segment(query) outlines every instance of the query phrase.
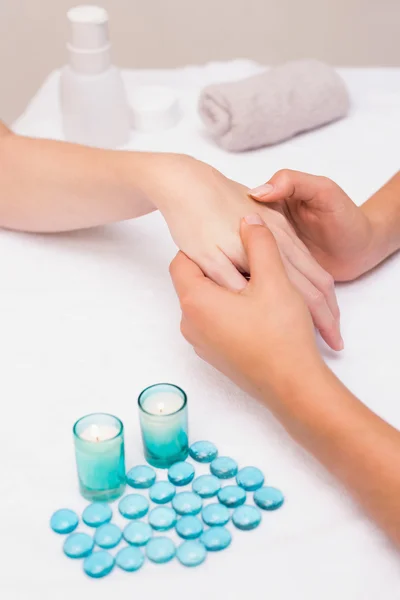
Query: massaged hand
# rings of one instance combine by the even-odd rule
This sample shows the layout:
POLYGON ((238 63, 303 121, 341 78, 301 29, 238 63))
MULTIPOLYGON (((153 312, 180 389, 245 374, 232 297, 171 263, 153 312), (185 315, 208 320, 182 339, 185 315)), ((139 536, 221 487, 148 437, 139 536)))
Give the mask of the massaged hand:
POLYGON ((241 235, 248 258, 251 278, 245 289, 237 294, 219 286, 206 277, 198 266, 180 251, 171 264, 170 272, 182 309, 181 329, 184 336, 193 346, 198 355, 236 382, 241 387, 255 396, 264 395, 266 391, 280 393, 283 386, 289 385, 292 376, 305 378, 321 365, 321 359, 317 350, 311 318, 303 299, 289 280, 274 237, 257 214, 248 216, 241 224, 241 235))
POLYGON ((325 340, 333 349, 340 350, 343 346, 339 323, 339 310, 337 305, 332 277, 324 271, 299 239, 283 215, 259 204, 249 198, 247 188, 227 178, 208 165, 186 156, 160 155, 155 170, 157 174, 147 192, 165 217, 175 242, 182 251, 199 265, 204 273, 215 282, 233 290, 242 290, 247 283, 242 273, 249 273, 249 264, 239 236, 239 220, 246 215, 257 210, 277 241, 282 259, 290 279, 303 295, 309 308, 316 326, 325 340))
POLYGON ((343 190, 330 179, 290 170, 283 170, 276 173, 266 184, 250 191, 251 196, 260 202, 271 204, 285 215, 297 234, 320 264, 325 269, 338 281, 345 281, 354 279, 376 264, 381 260, 379 244, 374 233, 374 227, 366 212, 361 208, 356 206, 343 190))

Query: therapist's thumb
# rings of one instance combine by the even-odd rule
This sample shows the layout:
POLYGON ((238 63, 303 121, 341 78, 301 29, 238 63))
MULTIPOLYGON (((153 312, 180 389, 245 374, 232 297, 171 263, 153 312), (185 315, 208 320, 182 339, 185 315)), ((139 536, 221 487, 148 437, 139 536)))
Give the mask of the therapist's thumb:
POLYGON ((310 203, 315 199, 318 194, 324 190, 328 183, 334 185, 332 181, 326 178, 288 169, 277 171, 267 183, 253 189, 249 190, 248 194, 254 199, 258 201, 267 203, 285 201, 289 203, 295 201, 300 201, 310 203))
POLYGON ((242 240, 248 259, 250 271, 251 284, 258 286, 264 286, 270 284, 271 279, 277 282, 287 280, 285 269, 281 259, 280 253, 274 237, 261 218, 258 214, 252 214, 247 216, 242 220, 240 232, 242 240))

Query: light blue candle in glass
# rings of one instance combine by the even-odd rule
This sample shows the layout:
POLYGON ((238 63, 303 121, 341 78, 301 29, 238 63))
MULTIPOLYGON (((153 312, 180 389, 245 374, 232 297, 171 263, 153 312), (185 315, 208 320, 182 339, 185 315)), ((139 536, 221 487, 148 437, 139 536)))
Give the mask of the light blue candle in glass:
POLYGON ((125 469, 123 424, 118 418, 112 415, 103 413, 95 413, 83 417, 76 422, 73 428, 77 468, 81 495, 90 501, 105 502, 113 500, 121 496, 125 488, 125 469))
POLYGON ((166 383, 159 383, 151 386, 142 391, 138 398, 140 421, 145 457, 150 464, 159 468, 167 468, 177 461, 185 460, 188 455, 188 433, 187 396, 182 389, 174 385, 166 383))

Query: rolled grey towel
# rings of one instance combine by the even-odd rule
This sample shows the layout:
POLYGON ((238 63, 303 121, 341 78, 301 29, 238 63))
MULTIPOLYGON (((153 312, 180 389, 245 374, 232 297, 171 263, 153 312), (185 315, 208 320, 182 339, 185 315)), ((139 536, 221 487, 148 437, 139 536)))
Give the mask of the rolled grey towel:
POLYGON ((349 96, 344 82, 332 67, 316 60, 301 60, 287 63, 269 70, 264 73, 240 81, 210 85, 202 91, 199 102, 199 112, 205 126, 220 146, 229 151, 242 151, 266 146, 280 142, 297 134, 320 126, 345 116, 349 109, 349 96))

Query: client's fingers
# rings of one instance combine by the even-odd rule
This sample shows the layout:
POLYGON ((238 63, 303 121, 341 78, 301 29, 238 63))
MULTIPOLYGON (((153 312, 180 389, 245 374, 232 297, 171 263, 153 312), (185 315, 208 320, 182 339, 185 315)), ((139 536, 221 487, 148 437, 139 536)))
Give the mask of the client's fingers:
POLYGON ((198 262, 208 278, 219 285, 232 291, 239 291, 245 288, 247 284, 245 277, 239 272, 230 259, 223 251, 217 250, 214 255, 204 260, 200 258, 198 262))
POLYGON ((245 248, 250 269, 251 280, 254 285, 260 286, 269 285, 272 280, 280 281, 287 279, 284 267, 282 263, 280 252, 273 234, 271 232, 258 214, 246 216, 242 221, 240 233, 245 248))
POLYGON ((241 275, 226 255, 221 251, 216 251, 212 257, 205 259, 200 258, 195 262, 182 252, 180 251, 170 264, 170 272, 177 294, 180 297, 188 291, 193 289, 194 285, 206 281, 210 284, 210 280, 224 287, 234 291, 239 291, 246 287, 247 283, 245 278, 241 275))
POLYGON ((335 350, 342 350, 344 346, 343 341, 341 337, 338 320, 334 317, 323 294, 285 257, 282 258, 285 265, 289 279, 301 293, 309 309, 315 325, 322 337, 331 348, 335 350))
POLYGON ((333 277, 323 269, 306 248, 306 252, 300 251, 297 245, 294 245, 293 241, 286 232, 281 231, 279 235, 279 240, 281 249, 294 267, 306 277, 323 295, 334 318, 339 320, 340 316, 340 312, 336 297, 333 277))

